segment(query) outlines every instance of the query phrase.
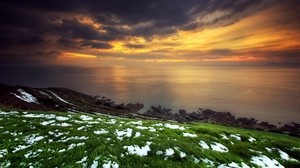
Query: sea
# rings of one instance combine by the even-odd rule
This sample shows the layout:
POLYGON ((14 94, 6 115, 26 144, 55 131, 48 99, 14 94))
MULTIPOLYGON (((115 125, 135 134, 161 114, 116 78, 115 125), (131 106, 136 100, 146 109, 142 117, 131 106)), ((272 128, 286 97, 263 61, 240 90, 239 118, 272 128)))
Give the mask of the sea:
POLYGON ((145 105, 141 112, 148 110, 152 106, 156 106, 161 105, 162 107, 169 108, 175 113, 180 109, 184 109, 189 112, 197 111, 198 108, 206 108, 218 111, 230 112, 238 117, 252 117, 261 121, 267 121, 274 124, 281 123, 300 122, 300 68, 287 66, 208 66, 186 65, 167 65, 125 66, 117 65, 115 66, 106 66, 90 68, 66 67, 4 68, 0 68, 1 83, 12 85, 24 85, 34 87, 65 87, 94 96, 98 95, 110 98, 117 103, 134 103, 139 102, 145 105))

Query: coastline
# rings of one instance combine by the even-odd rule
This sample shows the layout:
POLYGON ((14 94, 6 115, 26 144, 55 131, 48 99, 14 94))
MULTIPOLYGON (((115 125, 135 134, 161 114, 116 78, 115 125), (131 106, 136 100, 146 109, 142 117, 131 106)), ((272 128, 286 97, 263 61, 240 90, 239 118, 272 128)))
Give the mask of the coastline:
POLYGON ((117 104, 112 100, 105 97, 88 95, 64 88, 33 88, 25 86, 11 86, 0 84, 0 108, 9 109, 35 110, 52 111, 59 111, 64 112, 68 111, 75 112, 82 112, 100 114, 105 114, 123 117, 134 118, 164 120, 168 120, 185 123, 196 122, 201 122, 218 124, 222 125, 238 127, 250 129, 260 130, 287 134, 300 137, 300 124, 295 122, 289 123, 284 123, 280 127, 265 121, 260 122, 254 118, 238 117, 235 116, 229 112, 221 112, 208 109, 199 108, 197 111, 189 112, 183 109, 179 110, 178 112, 174 112, 170 109, 164 108, 160 106, 151 106, 151 108, 144 113, 138 112, 145 107, 142 103, 117 104), (30 98, 31 102, 26 100, 26 98, 30 98))

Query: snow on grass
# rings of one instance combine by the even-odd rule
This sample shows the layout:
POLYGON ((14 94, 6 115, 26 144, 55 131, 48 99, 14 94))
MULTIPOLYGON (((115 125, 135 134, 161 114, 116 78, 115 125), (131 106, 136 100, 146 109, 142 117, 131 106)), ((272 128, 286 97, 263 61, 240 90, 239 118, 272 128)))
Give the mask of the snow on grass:
POLYGON ((70 137, 66 138, 68 137, 61 138, 63 139, 56 141, 59 142, 66 142, 72 140, 86 140, 89 138, 85 136, 74 136, 70 137))
POLYGON ((167 150, 166 148, 165 155, 166 156, 173 156, 175 152, 174 151, 172 148, 168 148, 167 150))
POLYGON ((239 134, 230 134, 230 137, 235 139, 239 141, 241 141, 241 138, 239 134))
POLYGON ((68 132, 66 133, 58 132, 58 130, 54 131, 56 132, 50 131, 47 133, 56 137, 59 137, 65 134, 68 134, 68 132))
POLYGON ((113 161, 107 160, 109 161, 103 161, 105 162, 102 166, 102 168, 119 168, 119 167, 118 163, 117 163, 113 161))
POLYGON ((41 140, 45 138, 44 136, 38 136, 38 134, 31 134, 33 135, 29 135, 24 138, 24 139, 28 145, 29 144, 32 145, 41 140))
POLYGON ((251 137, 247 140, 252 143, 256 141, 256 139, 252 137, 251 137))
POLYGON ((107 124, 116 124, 117 120, 115 119, 111 119, 107 122, 105 123, 107 124))
POLYGON ((94 160, 91 166, 91 168, 97 168, 99 163, 98 162, 97 160, 94 160))
POLYGON ((132 122, 128 122, 127 125, 133 124, 131 125, 143 125, 143 122, 141 121, 130 121, 132 122))
POLYGON ((118 128, 115 132, 115 134, 116 134, 118 139, 121 140, 125 137, 131 137, 132 135, 132 131, 134 131, 130 128, 128 128, 122 131, 119 131, 118 128))
POLYGON ((238 163, 232 162, 229 164, 222 164, 217 167, 218 168, 250 168, 248 165, 243 162, 239 165, 238 163))
POLYGON ((210 148, 206 142, 202 140, 200 140, 199 145, 204 149, 209 149, 210 148))
POLYGON ((226 140, 229 139, 225 134, 220 134, 220 136, 223 137, 221 138, 226 140))
POLYGON ((56 122, 55 120, 50 120, 48 121, 44 121, 40 123, 40 124, 45 126, 56 122))
POLYGON ((195 134, 187 133, 183 133, 183 136, 186 137, 197 137, 197 135, 195 134))
POLYGON ((140 132, 136 132, 135 136, 133 137, 136 138, 137 138, 141 136, 141 133, 140 132))
POLYGON ((86 127, 84 126, 80 126, 82 127, 78 127, 77 130, 82 130, 86 127))
POLYGON ((174 149, 178 151, 181 159, 182 158, 183 158, 187 156, 186 153, 181 151, 179 147, 174 147, 174 149))
POLYGON ((148 129, 148 127, 142 126, 136 126, 137 129, 146 130, 148 129))
POLYGON ((68 146, 67 150, 70 150, 76 147, 82 146, 86 144, 83 142, 81 143, 73 144, 75 143, 73 143, 69 145, 68 146))
POLYGON ((56 120, 61 121, 65 121, 70 119, 68 117, 58 116, 57 115, 56 120))
POLYGON ((0 158, 5 157, 3 156, 7 155, 8 152, 7 149, 4 149, 0 150, 0 158))
POLYGON ((42 118, 51 119, 55 119, 56 117, 56 115, 52 114, 26 114, 22 115, 22 117, 31 118, 42 118))
POLYGON ((102 128, 101 130, 94 131, 94 134, 100 135, 101 134, 105 134, 109 132, 109 131, 106 130, 102 128))
POLYGON ((201 161, 205 163, 207 165, 214 166, 214 162, 211 160, 207 158, 203 159, 202 157, 201 160, 201 161))
POLYGON ((222 144, 216 142, 212 142, 214 143, 209 146, 213 149, 212 150, 219 152, 225 153, 229 151, 227 147, 222 144))
POLYGON ((156 153, 156 155, 162 155, 163 153, 163 151, 158 150, 156 153))
POLYGON ((181 126, 167 123, 164 125, 166 128, 173 129, 185 130, 185 128, 181 126))
POLYGON ((53 126, 57 126, 66 127, 73 126, 71 124, 67 123, 63 122, 65 123, 54 123, 50 125, 53 126))
POLYGON ((95 118, 85 115, 81 115, 80 118, 81 120, 88 121, 93 120, 95 118))
POLYGON ((22 100, 23 101, 30 103, 35 103, 40 104, 36 101, 38 100, 32 95, 26 92, 22 89, 17 89, 17 91, 18 91, 20 95, 14 93, 10 93, 12 94, 16 97, 22 100))
POLYGON ((86 156, 81 159, 82 160, 75 162, 78 164, 82 164, 82 167, 87 167, 87 158, 89 157, 86 156))
POLYGON ((285 167, 281 165, 278 161, 274 159, 270 159, 270 158, 264 155, 260 155, 262 156, 254 156, 252 157, 250 162, 258 166, 265 168, 283 168, 285 167))
POLYGON ((53 92, 49 90, 48 90, 51 94, 55 96, 56 98, 62 102, 66 103, 67 104, 73 105, 74 104, 70 103, 67 101, 63 99, 53 92))
POLYGON ((31 151, 31 150, 23 156, 26 158, 34 158, 38 156, 39 154, 40 153, 44 151, 41 149, 36 150, 38 151, 31 151))
POLYGON ((122 148, 127 149, 127 153, 130 155, 137 155, 143 157, 141 156, 146 156, 149 154, 147 153, 151 151, 150 146, 153 143, 148 141, 145 146, 140 147, 137 145, 125 146, 122 148))
POLYGON ((28 148, 32 146, 30 145, 18 145, 12 152, 12 153, 16 153, 17 152, 28 148))

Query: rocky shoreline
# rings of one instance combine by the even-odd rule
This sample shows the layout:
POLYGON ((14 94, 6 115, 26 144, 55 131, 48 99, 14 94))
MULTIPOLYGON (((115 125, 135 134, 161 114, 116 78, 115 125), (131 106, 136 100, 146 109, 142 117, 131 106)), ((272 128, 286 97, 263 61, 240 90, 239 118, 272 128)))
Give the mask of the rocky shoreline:
POLYGON ((260 122, 253 118, 239 118, 228 112, 219 112, 209 109, 200 108, 196 111, 192 112, 188 112, 182 109, 177 112, 172 112, 172 110, 158 106, 151 106, 151 109, 143 113, 138 112, 145 107, 142 103, 117 104, 113 101, 104 97, 98 96, 92 96, 80 93, 69 89, 61 88, 32 88, 24 86, 11 86, 0 84, 0 108, 9 109, 37 110, 50 111, 64 111, 75 112, 79 111, 83 112, 99 114, 105 114, 131 118, 153 119, 164 120, 170 120, 178 122, 205 122, 238 127, 282 133, 300 137, 300 123, 291 123, 278 127, 267 122, 260 122), (30 101, 26 101, 27 97, 30 101))

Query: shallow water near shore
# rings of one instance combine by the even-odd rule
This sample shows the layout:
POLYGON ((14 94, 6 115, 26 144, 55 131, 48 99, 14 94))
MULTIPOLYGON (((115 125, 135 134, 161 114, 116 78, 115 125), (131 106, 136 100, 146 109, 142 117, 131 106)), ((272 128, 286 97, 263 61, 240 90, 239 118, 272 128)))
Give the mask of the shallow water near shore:
POLYGON ((26 85, 34 87, 45 87, 54 86, 70 88, 88 94, 105 96, 112 99, 118 103, 140 102, 145 104, 144 110, 150 109, 150 105, 158 105, 178 111, 180 109, 185 109, 190 112, 197 110, 197 108, 209 108, 218 111, 229 111, 239 117, 253 117, 257 119, 273 123, 282 122, 300 122, 300 67, 248 66, 174 66, 170 65, 166 66, 149 65, 145 66, 132 67, 128 66, 112 66, 96 68, 35 68, 29 68, 7 69, 1 71, 1 83, 26 85), (28 78, 31 79, 28 83, 28 78))

